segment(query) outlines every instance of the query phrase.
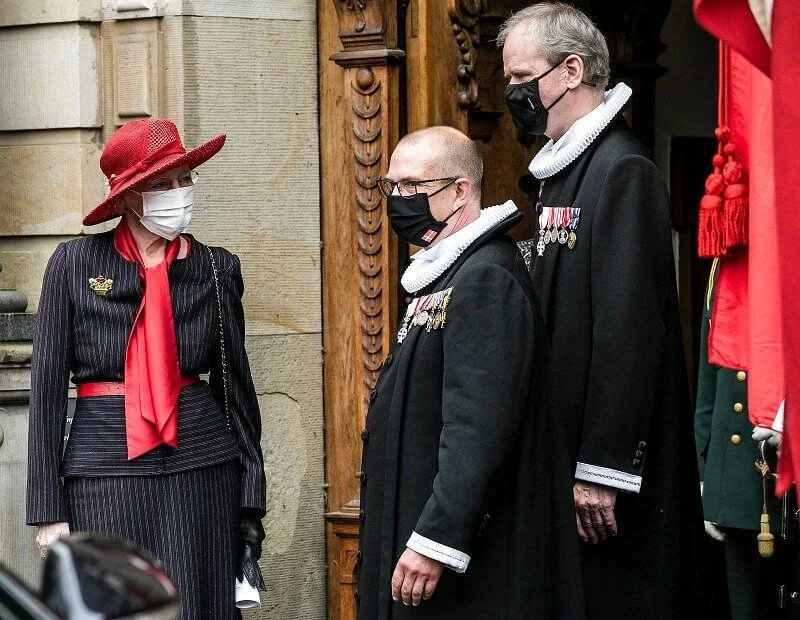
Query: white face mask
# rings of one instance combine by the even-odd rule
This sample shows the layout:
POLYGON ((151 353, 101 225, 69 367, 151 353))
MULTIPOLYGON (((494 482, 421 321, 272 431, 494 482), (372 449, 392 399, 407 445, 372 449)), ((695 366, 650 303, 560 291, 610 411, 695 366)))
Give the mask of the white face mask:
POLYGON ((194 185, 185 186, 161 192, 145 192, 141 193, 143 200, 143 214, 140 220, 143 226, 152 233, 171 241, 183 232, 191 220, 193 207, 194 185))

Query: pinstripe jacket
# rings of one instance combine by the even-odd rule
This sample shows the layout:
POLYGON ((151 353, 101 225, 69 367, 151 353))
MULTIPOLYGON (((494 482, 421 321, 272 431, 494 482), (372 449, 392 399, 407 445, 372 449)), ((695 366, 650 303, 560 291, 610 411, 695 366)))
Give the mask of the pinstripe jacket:
POLYGON ((124 380, 124 362, 128 338, 143 293, 137 265, 122 258, 113 247, 113 232, 88 236, 60 244, 49 261, 44 277, 32 363, 32 382, 29 427, 27 523, 69 521, 69 512, 60 476, 154 475, 182 471, 239 459, 242 470, 241 506, 265 511, 265 480, 260 442, 261 428, 260 412, 244 345, 243 283, 238 257, 221 248, 212 248, 219 275, 228 383, 229 425, 225 414, 217 302, 211 262, 207 247, 192 238, 188 256, 172 262, 169 275, 181 375, 190 376, 210 372, 209 383, 201 382, 183 388, 179 400, 178 449, 163 445, 132 461, 127 461, 123 396, 79 398, 66 448, 64 438, 69 374, 74 383, 124 380), (107 295, 98 295, 89 288, 89 279, 101 275, 114 281, 107 295))

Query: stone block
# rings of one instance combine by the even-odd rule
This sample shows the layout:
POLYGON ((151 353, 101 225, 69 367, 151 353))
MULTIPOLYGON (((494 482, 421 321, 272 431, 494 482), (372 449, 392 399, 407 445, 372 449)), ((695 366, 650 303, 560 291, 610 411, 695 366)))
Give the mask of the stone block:
POLYGON ((59 242, 69 239, 69 237, 0 238, 0 262, 3 266, 3 277, 6 287, 14 288, 24 293, 28 299, 28 312, 35 312, 38 307, 41 291, 42 278, 49 259, 59 242))
POLYGON ((313 23, 258 20, 232 20, 212 18, 187 18, 184 23, 184 38, 195 43, 184 47, 184 96, 185 140, 192 146, 218 133, 226 132, 229 137, 222 152, 199 169, 200 177, 196 198, 198 204, 191 230, 204 242, 222 245, 241 256, 245 283, 245 307, 251 333, 317 332, 321 331, 320 238, 316 48, 316 29, 313 23))
MULTIPOLYGON (((149 117, 166 116, 163 104, 165 87, 161 77, 165 75, 162 57, 162 36, 160 32, 160 20, 154 19, 104 22, 101 27, 103 43, 103 102, 104 122, 103 135, 106 142, 117 128, 130 121, 149 117)), ((180 31, 176 34, 180 40, 180 31)))
POLYGON ((256 612, 245 614, 245 618, 325 618, 324 494, 323 489, 324 475, 321 336, 317 334, 301 335, 294 334, 282 336, 248 336, 247 348, 263 420, 262 442, 267 480, 267 514, 265 525, 267 536, 262 561, 268 593, 265 606, 256 612))
POLYGON ((36 132, 37 143, 12 143, 0 144, 0 178, 4 179, 0 187, 0 206, 3 210, 3 216, 0 220, 0 236, 19 235, 78 235, 83 229, 81 221, 84 214, 102 200, 106 193, 103 177, 99 168, 100 146, 95 132, 70 132, 69 136, 50 137, 48 132, 36 132))
POLYGON ((235 18, 305 21, 314 21, 316 17, 316 0, 294 0, 290 1, 270 0, 255 2, 251 0, 102 0, 104 19, 115 20, 136 19, 159 16, 181 16, 224 17, 235 18))
POLYGON ((99 22, 101 18, 101 0, 0 0, 0 26, 14 26, 69 22, 99 22))
POLYGON ((9 342, 32 341, 36 325, 36 315, 31 313, 0 313, 0 342, 9 342))
POLYGON ((100 54, 99 29, 95 26, 76 24, 58 24, 19 29, 0 29, 0 131, 64 128, 89 128, 100 127, 102 123, 100 88, 100 54))
POLYGON ((316 0, 292 0, 291 2, 271 0, 259 2, 252 2, 252 0, 183 0, 183 14, 210 17, 225 17, 248 18, 275 20, 304 20, 310 22, 314 22, 316 18, 316 0))

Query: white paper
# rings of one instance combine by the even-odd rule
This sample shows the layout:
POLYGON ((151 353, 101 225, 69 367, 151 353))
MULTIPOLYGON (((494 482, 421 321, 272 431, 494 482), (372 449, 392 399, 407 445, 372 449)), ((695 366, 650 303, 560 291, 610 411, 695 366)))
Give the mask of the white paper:
POLYGON ((235 583, 235 597, 237 609, 248 609, 260 606, 261 604, 259 591, 249 583, 246 579, 242 580, 237 579, 235 583))

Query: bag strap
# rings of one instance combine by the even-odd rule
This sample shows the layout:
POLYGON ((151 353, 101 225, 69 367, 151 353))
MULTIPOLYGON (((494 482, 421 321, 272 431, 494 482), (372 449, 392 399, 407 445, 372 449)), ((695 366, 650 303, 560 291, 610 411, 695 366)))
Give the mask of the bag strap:
POLYGON ((223 384, 224 403, 226 422, 230 431, 230 418, 228 396, 228 382, 227 373, 223 319, 220 289, 216 262, 211 247, 207 246, 211 262, 215 287, 217 304, 219 328, 221 360, 223 384))

